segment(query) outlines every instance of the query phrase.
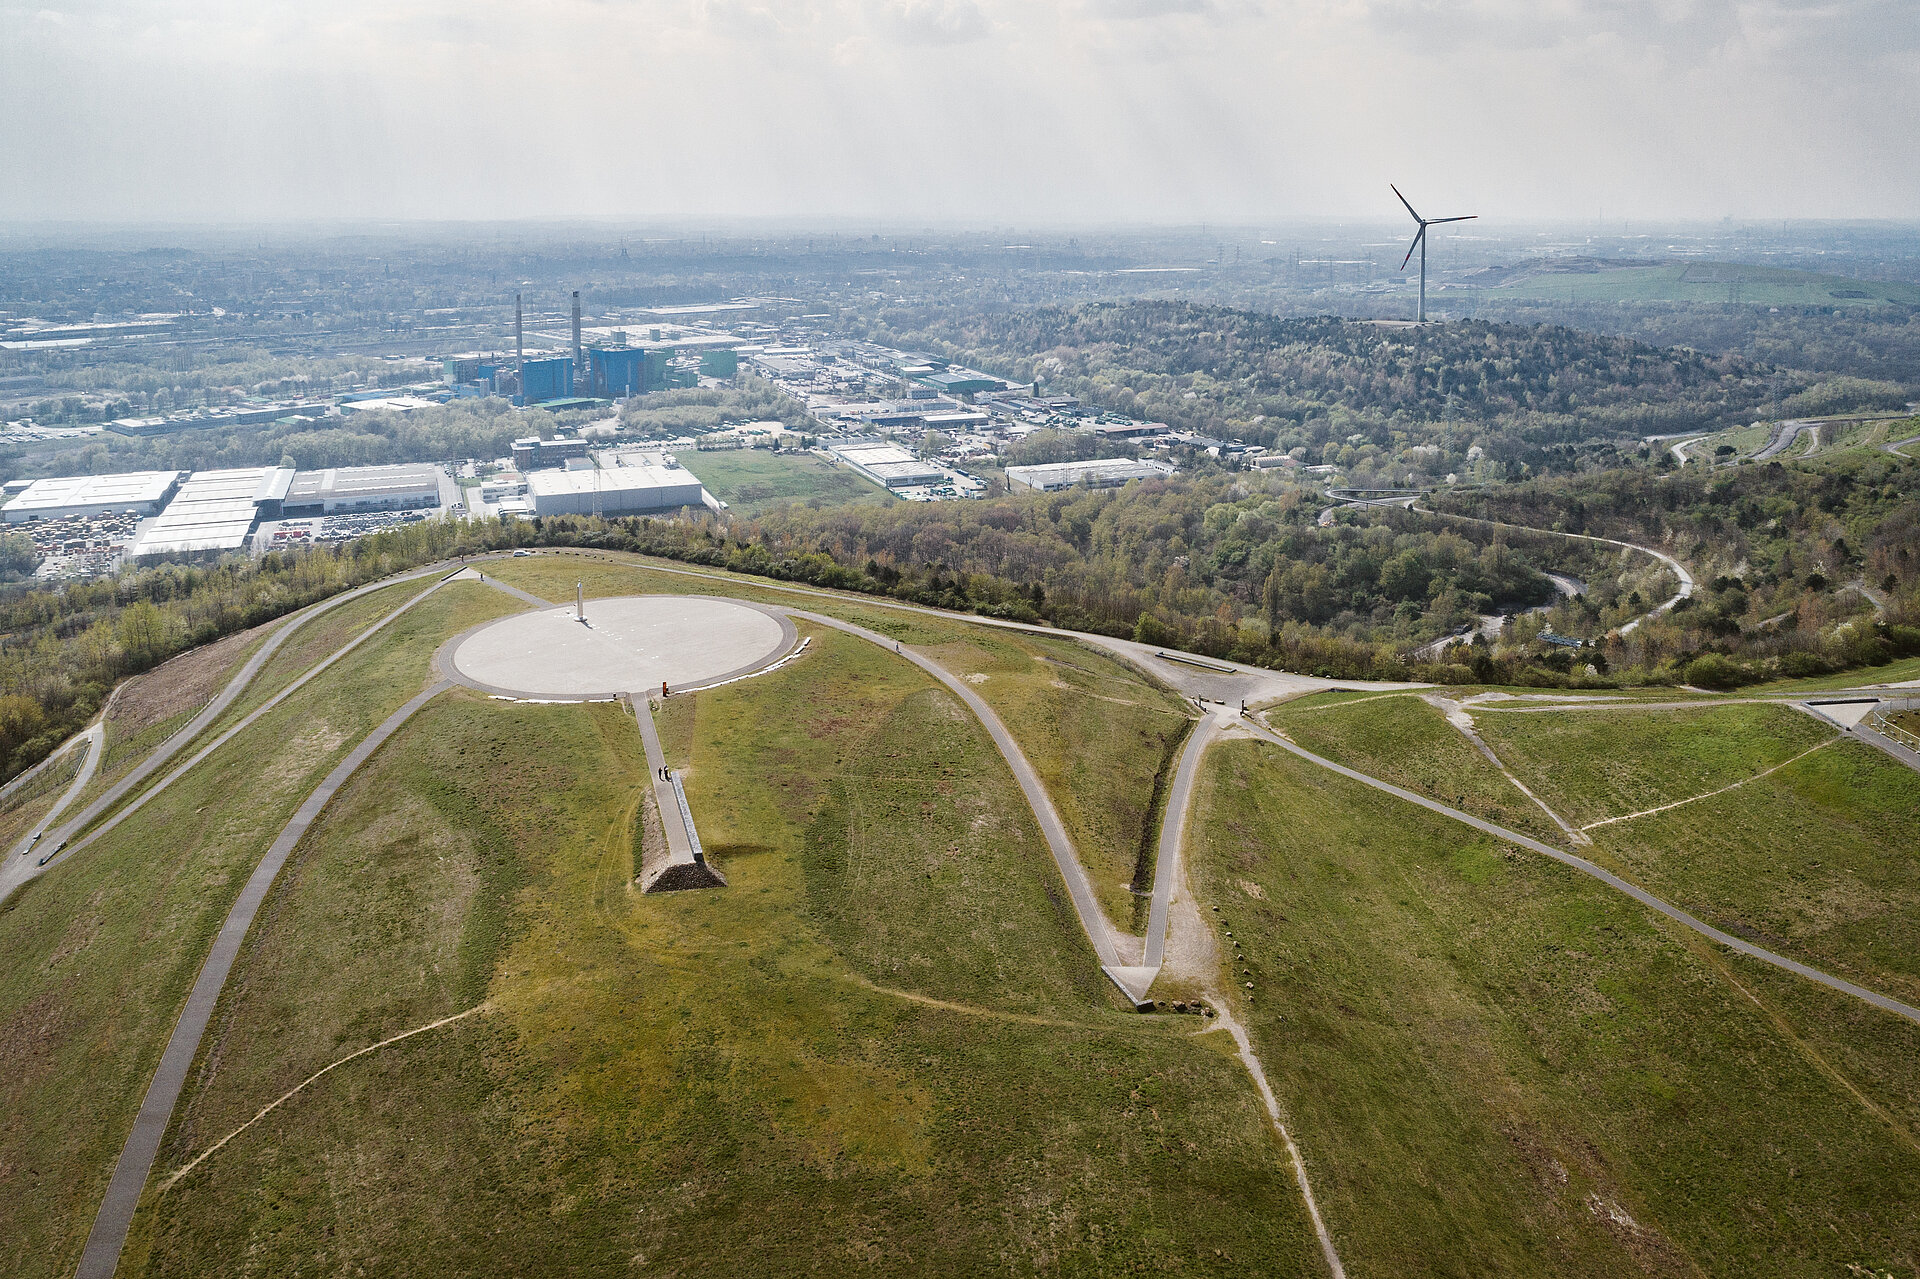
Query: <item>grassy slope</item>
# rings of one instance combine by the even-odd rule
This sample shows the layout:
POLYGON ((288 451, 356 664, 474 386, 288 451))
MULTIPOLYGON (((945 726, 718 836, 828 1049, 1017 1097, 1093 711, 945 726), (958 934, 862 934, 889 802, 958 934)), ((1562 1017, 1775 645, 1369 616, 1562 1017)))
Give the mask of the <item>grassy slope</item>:
POLYGON ((660 721, 728 890, 643 898, 627 882, 640 759, 634 726, 617 708, 508 705, 458 695, 425 711, 342 798, 245 961, 246 995, 222 1010, 222 1065, 194 1096, 194 1132, 176 1124, 168 1164, 334 1056, 466 1004, 473 964, 491 969, 489 1013, 373 1053, 335 1072, 215 1155, 143 1215, 129 1273, 285 1273, 299 1264, 368 1272, 766 1274, 803 1273, 1316 1273, 1318 1261, 1286 1168, 1239 1068, 1182 1020, 1151 1021, 1114 1010, 1011 778, 960 706, 907 666, 853 639, 824 634, 806 658, 776 674, 668 703, 660 721))
POLYGON ((1490 820, 1558 844, 1565 836, 1536 805, 1519 791, 1434 708, 1412 693, 1338 702, 1304 699, 1284 704, 1269 714, 1269 723, 1302 746, 1336 762, 1490 820))
POLYGON ((221 919, 261 854, 301 800, 349 748, 422 686, 439 638, 516 607, 513 601, 478 584, 456 584, 421 606, 232 742, 95 846, 15 893, 0 912, 0 1170, 13 1193, 0 1198, 0 1269, 11 1275, 64 1274, 74 1262, 162 1046, 221 919))
MULTIPOLYGON (((1809 986, 1694 946, 1621 896, 1543 859, 1511 853, 1468 830, 1251 742, 1223 745, 1197 799, 1196 884, 1247 947, 1257 989, 1247 1008, 1264 1063, 1291 1121, 1352 1274, 1844 1274, 1848 1264, 1908 1271, 1920 1260, 1920 1153, 1909 1128, 1885 1123, 1723 972, 1820 1027, 1821 1043, 1885 1044, 1872 1065, 1890 1075, 1920 1047, 1916 1027, 1863 1007, 1843 1008, 1809 986), (1265 901, 1235 891, 1239 878, 1261 887, 1265 901)), ((1855 1088, 1877 1089, 1867 1071, 1849 1071, 1855 1088)))
POLYGON ((960 639, 928 648, 929 655, 970 683, 1006 724, 1043 780, 1109 918, 1133 933, 1144 930, 1161 812, 1155 783, 1169 784, 1191 721, 1185 702, 1123 663, 1075 643, 980 627, 966 627, 960 639))
MULTIPOLYGON (((1155 777, 1176 753, 1189 719, 1184 702, 1122 662, 1076 643, 890 609, 855 599, 798 596, 757 586, 750 579, 705 580, 586 558, 541 556, 495 565, 501 579, 551 599, 570 595, 575 581, 584 581, 589 595, 648 592, 725 594, 777 603, 846 619, 922 649, 958 676, 986 675, 974 688, 1001 716, 1042 778, 1111 918, 1123 927, 1142 928, 1146 898, 1131 891, 1144 838, 1150 847, 1156 835, 1155 777)), ((1151 852, 1139 892, 1150 889, 1151 852)))
POLYGON ((1681 800, 1742 780, 1781 763, 1833 736, 1832 730, 1812 718, 1785 707, 1733 704, 1694 709, 1520 713, 1480 710, 1475 717, 1480 733, 1513 771, 1569 821, 1579 826, 1681 800))
POLYGON ((677 459, 737 514, 752 515, 785 502, 818 500, 829 503, 883 503, 890 500, 888 492, 846 468, 835 466, 809 454, 771 452, 764 450, 678 452, 677 459))
POLYGON ((211 727, 214 732, 224 731, 368 627, 430 587, 434 579, 426 578, 395 583, 343 604, 300 626, 262 667, 239 699, 211 727))

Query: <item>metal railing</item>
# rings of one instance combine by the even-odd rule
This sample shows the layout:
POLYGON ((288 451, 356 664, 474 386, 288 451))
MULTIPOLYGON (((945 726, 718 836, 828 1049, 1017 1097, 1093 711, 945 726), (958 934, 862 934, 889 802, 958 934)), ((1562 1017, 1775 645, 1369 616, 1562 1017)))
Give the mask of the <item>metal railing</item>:
POLYGON ((1893 715, 1920 709, 1920 697, 1905 697, 1882 700, 1868 713, 1867 722, 1869 727, 1911 749, 1920 750, 1920 736, 1892 722, 1893 715))

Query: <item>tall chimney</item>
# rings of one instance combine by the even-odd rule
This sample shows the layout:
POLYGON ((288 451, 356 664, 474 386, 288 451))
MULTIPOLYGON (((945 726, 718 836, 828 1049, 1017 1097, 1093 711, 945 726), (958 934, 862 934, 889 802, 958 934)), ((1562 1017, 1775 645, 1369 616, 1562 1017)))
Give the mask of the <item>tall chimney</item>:
POLYGON ((516 318, 515 327, 516 349, 516 377, 517 389, 523 405, 525 401, 523 320, 521 294, 516 292, 516 318))
POLYGON ((582 360, 580 292, 576 289, 572 294, 573 370, 576 395, 585 383, 585 372, 582 360))

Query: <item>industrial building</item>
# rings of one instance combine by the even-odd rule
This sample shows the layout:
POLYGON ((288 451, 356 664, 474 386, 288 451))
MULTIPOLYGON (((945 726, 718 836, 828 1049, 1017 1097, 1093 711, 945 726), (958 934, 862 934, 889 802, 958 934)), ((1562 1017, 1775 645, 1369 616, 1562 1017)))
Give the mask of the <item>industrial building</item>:
POLYGON ((545 470, 526 475, 529 502, 535 515, 592 514, 596 509, 609 516, 663 511, 705 504, 705 491, 697 478, 679 466, 638 465, 576 470, 545 470))
POLYGON ((595 396, 622 398, 640 393, 645 390, 646 352, 639 348, 622 346, 588 347, 589 384, 587 389, 595 396))
POLYGON ((538 437, 525 437, 512 442, 511 453, 515 468, 523 473, 536 469, 564 466, 569 459, 586 458, 588 450, 587 442, 580 439, 565 439, 543 440, 538 437))
POLYGON ((132 437, 149 437, 186 431, 259 424, 293 418, 317 419, 326 416, 332 406, 321 402, 289 402, 264 405, 216 408, 198 414, 116 419, 107 423, 105 429, 116 434, 132 437))
POLYGON ((523 366, 523 402, 529 405, 573 396, 575 392, 574 379, 574 363, 571 357, 560 357, 526 360, 523 366))
POLYGON ((1176 469, 1169 463, 1154 460, 1103 459, 1062 463, 1007 467, 1006 472, 1011 491, 1055 492, 1081 486, 1093 488, 1116 488, 1134 480, 1161 479, 1171 475, 1176 469))
POLYGON ((28 485, 0 511, 7 523, 20 523, 33 520, 94 516, 112 512, 130 512, 143 517, 158 513, 180 483, 180 471, 151 471, 111 475, 60 477, 37 480, 28 485))
POLYGON ((283 516, 325 515, 411 509, 437 509, 441 503, 441 469, 429 464, 336 468, 296 473, 282 501, 283 516))
POLYGON ((144 526, 130 551, 135 559, 173 555, 221 553, 244 548, 261 517, 278 517, 295 474, 291 469, 255 467, 192 473, 158 517, 144 526))
POLYGON ((824 443, 830 452, 865 477, 888 488, 901 488, 945 482, 949 477, 943 467, 916 459, 911 453, 888 441, 855 438, 824 443))

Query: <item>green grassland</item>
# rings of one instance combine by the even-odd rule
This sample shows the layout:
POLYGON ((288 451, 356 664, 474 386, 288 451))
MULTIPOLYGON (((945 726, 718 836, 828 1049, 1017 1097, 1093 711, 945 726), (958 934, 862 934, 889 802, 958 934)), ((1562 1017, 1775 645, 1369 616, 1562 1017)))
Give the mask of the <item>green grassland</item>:
POLYGON ((11 1193, 0 1198, 0 1270, 12 1275, 52 1275, 70 1272, 162 1047, 221 920, 256 862, 296 807, 340 757, 427 681, 430 655, 443 637, 518 607, 514 601, 479 584, 460 583, 443 590, 235 739, 107 836, 14 893, 0 910, 0 1165, 11 1193))
POLYGON ((924 651, 968 683, 994 708, 1042 779, 1109 918, 1133 933, 1144 931, 1158 841, 1161 804, 1192 721, 1185 701, 1123 662, 1076 643, 974 625, 961 637, 924 651))
POLYGON ((812 454, 763 450, 677 452, 676 458, 735 513, 750 516, 786 502, 803 501, 836 505, 850 502, 885 503, 893 500, 889 492, 847 468, 836 466, 812 454))
POLYGON ((1190 721, 1184 701, 1127 664, 1075 642, 901 610, 840 595, 805 596, 766 588, 744 578, 709 579, 651 571, 638 564, 592 558, 543 556, 494 564, 499 579, 548 598, 564 598, 582 581, 589 596, 654 592, 720 594, 781 604, 847 620, 919 649, 965 680, 995 709, 1040 775, 1086 867, 1104 909, 1122 928, 1142 928, 1157 831, 1157 778, 1170 770, 1190 721))
POLYGON ((1285 704, 1267 715, 1270 723, 1300 745, 1331 760, 1492 821, 1555 843, 1564 839, 1561 830, 1455 729, 1438 709, 1410 693, 1353 701, 1325 703, 1304 700, 1285 704))
POLYGON ((1699 711, 1486 716, 1514 767, 1546 796, 1585 814, 1625 814, 1709 792, 1750 777, 1751 783, 1676 808, 1592 829, 1594 856, 1654 892, 1723 929, 1908 1002, 1920 1004, 1920 848, 1913 825, 1920 808, 1920 776, 1865 744, 1839 739, 1820 723, 1783 707, 1734 705, 1699 711), (1824 741, 1832 743, 1764 777, 1758 774, 1824 741))
POLYGON ((1193 874, 1201 898, 1225 904, 1219 919, 1245 947, 1254 987, 1243 1008, 1350 1274, 1809 1275, 1911 1271, 1920 1260, 1920 1153, 1909 1117, 1890 1115, 1884 1081, 1911 1080, 1920 1027, 1715 950, 1594 881, 1254 742, 1221 745, 1196 797, 1193 874))
POLYGON ((215 732, 222 731, 260 706, 320 661, 325 659, 357 635, 432 586, 436 578, 428 577, 393 583, 335 607, 300 625, 264 664, 246 690, 212 727, 215 732))
POLYGON ((1513 772, 1566 819, 1579 826, 1683 800, 1756 775, 1834 736, 1832 728, 1785 706, 1735 703, 1682 709, 1583 710, 1524 712, 1482 711, 1475 716, 1480 733, 1513 772))
POLYGON ((1512 299, 1588 302, 1688 302, 1830 307, 1920 304, 1920 287, 1902 283, 1869 280, 1742 264, 1695 262, 1654 266, 1605 267, 1589 272, 1543 271, 1479 294, 1487 300, 1512 299))
POLYGON ((1316 1274, 1321 1266, 1284 1158, 1223 1035, 1191 1037, 1192 1019, 1134 1017, 1105 988, 1012 778, 961 705, 905 663, 851 637, 821 632, 804 658, 770 675, 666 702, 658 719, 711 853, 731 881, 726 890, 645 897, 630 883, 632 827, 645 771, 633 722, 617 705, 534 706, 449 694, 420 713, 340 796, 290 868, 240 962, 160 1164, 174 1169, 293 1085, 342 1055, 485 1000, 484 1012, 359 1057, 299 1093, 162 1194, 151 1186, 125 1262, 130 1274, 343 1272, 469 1274, 1127 1273, 1316 1274))
POLYGON ((1894 660, 1882 666, 1858 668, 1846 672, 1795 680, 1772 681, 1743 691, 1770 694, 1825 691, 1920 680, 1920 657, 1894 660))

